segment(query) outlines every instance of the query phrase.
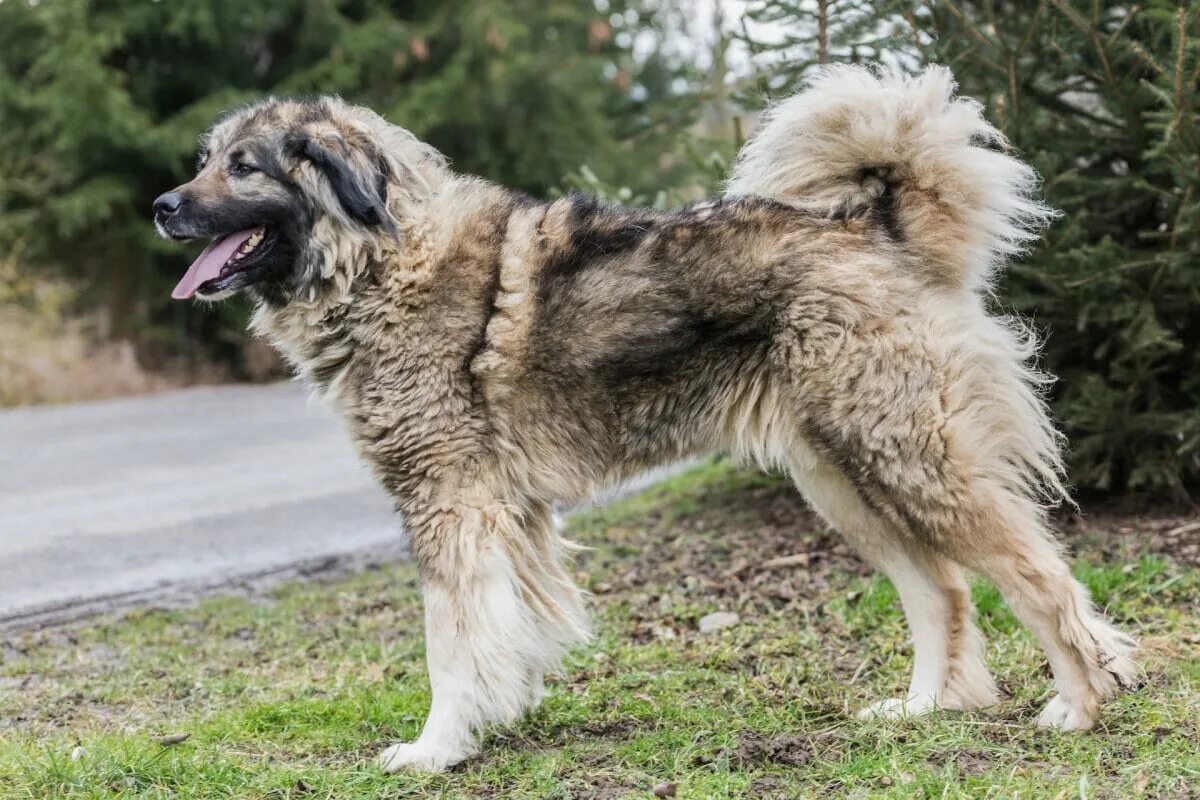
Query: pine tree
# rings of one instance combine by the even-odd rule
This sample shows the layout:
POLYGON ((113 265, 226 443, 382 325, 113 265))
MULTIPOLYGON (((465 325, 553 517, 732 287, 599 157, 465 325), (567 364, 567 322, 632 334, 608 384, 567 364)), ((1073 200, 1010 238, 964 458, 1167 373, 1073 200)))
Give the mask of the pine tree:
POLYGON ((1182 497, 1200 483, 1200 214, 1200 137, 1196 95, 1200 58, 1200 4, 1153 0, 1136 6, 1065 0, 1003 4, 937 3, 913 20, 932 38, 926 56, 955 65, 964 91, 986 100, 992 115, 1017 149, 1043 172, 1048 200, 1066 213, 1033 255, 1010 270, 1005 296, 1047 333, 1045 364, 1060 377, 1054 405, 1070 436, 1072 476, 1079 487, 1104 491, 1169 490, 1182 497))

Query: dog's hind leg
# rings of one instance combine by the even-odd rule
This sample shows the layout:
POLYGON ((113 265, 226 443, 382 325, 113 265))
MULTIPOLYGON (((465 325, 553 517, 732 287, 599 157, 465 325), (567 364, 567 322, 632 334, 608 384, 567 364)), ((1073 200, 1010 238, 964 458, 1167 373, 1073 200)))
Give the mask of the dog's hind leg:
POLYGON ((985 503, 988 510, 976 518, 977 534, 970 542, 952 543, 948 547, 960 561, 995 583, 1018 618, 1031 629, 1045 650, 1052 669, 1058 694, 1049 702, 1038 718, 1038 725, 1069 730, 1087 729, 1095 723, 1102 701, 1137 684, 1141 675, 1132 657, 1136 642, 1106 622, 1096 611, 1085 588, 1074 579, 1058 545, 1041 522, 1040 514, 1017 503, 985 503))
POLYGON ((545 509, 522 509, 500 502, 482 502, 445 508, 409 522, 414 550, 421 567, 425 609, 426 644, 432 699, 429 715, 420 736, 413 742, 394 745, 380 754, 379 763, 389 773, 405 768, 438 771, 466 759, 477 750, 480 735, 487 725, 513 723, 541 698, 543 674, 557 667, 564 651, 587 636, 582 596, 565 571, 562 559, 565 549, 545 509))
MULTIPOLYGON (((981 463, 982 448, 931 456, 915 455, 911 458, 864 459, 859 477, 873 504, 897 529, 906 530, 923 551, 937 553, 983 575, 997 585, 1017 617, 1035 634, 1050 660, 1058 693, 1039 717, 1038 724, 1069 730, 1086 729, 1095 722, 1101 702, 1138 681, 1138 670, 1132 659, 1134 641, 1109 625, 1096 612, 1085 590, 1072 576, 1058 546, 1046 528, 1042 512, 1035 501, 1014 490, 1003 478, 1009 465, 981 463)), ((947 441, 965 441, 966 435, 952 416, 942 429, 947 441)), ((871 428, 879 432, 884 422, 871 428)))
POLYGON ((812 455, 797 461, 791 473, 812 507, 874 566, 888 576, 900 596, 913 638, 914 668, 906 696, 884 700, 865 708, 859 715, 895 717, 920 714, 936 708, 971 710, 995 703, 998 691, 984 661, 984 640, 975 623, 970 590, 958 565, 940 554, 923 552, 897 532, 896 528, 872 511, 848 480, 833 466, 812 455))
POLYGON ((1101 702, 1139 679, 1132 657, 1134 642, 1104 621, 1072 574, 1047 526, 1034 486, 1053 478, 1056 454, 1042 407, 1015 364, 994 356, 984 345, 940 355, 936 348, 883 346, 874 339, 857 351, 848 347, 819 384, 810 384, 806 434, 820 454, 842 469, 872 509, 925 551, 951 559, 995 583, 1018 618, 1035 634, 1050 660, 1058 693, 1039 718, 1039 724, 1071 730, 1088 728, 1095 722, 1101 702), (835 368, 850 376, 842 389, 835 368), (856 380, 858 392, 848 389, 856 380))

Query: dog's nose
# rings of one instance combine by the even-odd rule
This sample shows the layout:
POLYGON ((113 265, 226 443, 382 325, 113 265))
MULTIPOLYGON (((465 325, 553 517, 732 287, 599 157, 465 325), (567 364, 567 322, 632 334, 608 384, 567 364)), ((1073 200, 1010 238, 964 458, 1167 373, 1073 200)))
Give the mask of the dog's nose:
POLYGON ((184 198, 177 192, 168 192, 158 197, 154 202, 153 209, 156 214, 160 214, 168 216, 175 214, 184 203, 184 198))

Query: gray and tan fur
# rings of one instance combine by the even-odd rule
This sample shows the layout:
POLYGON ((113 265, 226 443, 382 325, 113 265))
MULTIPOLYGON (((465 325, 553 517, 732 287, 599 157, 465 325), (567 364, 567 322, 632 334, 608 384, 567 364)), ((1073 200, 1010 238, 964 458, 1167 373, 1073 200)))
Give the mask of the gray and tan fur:
POLYGON ((1045 506, 1064 497, 1058 439, 1039 393, 1046 380, 1030 365, 1037 343, 1017 321, 989 314, 985 294, 991 273, 1031 238, 1051 213, 1030 197, 1036 175, 1010 154, 975 102, 955 97, 949 71, 932 67, 917 77, 841 66, 820 72, 806 91, 776 106, 741 154, 724 197, 671 212, 613 207, 579 195, 544 203, 451 171, 434 151, 372 113, 331 98, 309 101, 272 100, 223 120, 210 135, 194 213, 202 219, 206 192, 235 207, 242 194, 290 203, 303 224, 292 235, 287 263, 247 289, 259 300, 252 325, 341 411, 355 442, 402 514, 423 579, 432 706, 420 738, 382 753, 383 767, 440 770, 474 754, 486 726, 513 722, 540 700, 544 674, 589 634, 583 596, 566 569, 571 547, 556 531, 550 512, 653 466, 718 450, 789 472, 812 505, 895 583, 914 633, 915 666, 909 690, 863 711, 890 716, 986 706, 997 699, 964 575, 974 571, 995 583, 1047 652, 1057 689, 1038 723, 1068 730, 1090 728, 1104 700, 1136 680, 1132 641, 1099 617, 1046 524, 1045 506), (254 147, 276 158, 278 174, 248 190, 219 173, 226 153, 254 147), (310 137, 343 160, 332 172, 324 155, 309 159, 310 137), (377 186, 378 214, 361 205, 377 186))

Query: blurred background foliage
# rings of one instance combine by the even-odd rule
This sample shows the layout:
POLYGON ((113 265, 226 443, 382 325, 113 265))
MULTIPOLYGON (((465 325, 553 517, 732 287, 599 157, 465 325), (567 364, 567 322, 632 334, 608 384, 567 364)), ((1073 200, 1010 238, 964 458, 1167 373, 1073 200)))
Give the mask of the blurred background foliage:
MULTIPOLYGON (((47 316, 92 342, 91 359, 123 342, 121 363, 149 375, 134 387, 156 387, 156 380, 259 379, 276 374, 277 364, 244 337, 245 306, 170 303, 168 293, 189 255, 155 238, 147 212, 154 195, 188 178, 197 137, 219 111, 266 94, 334 93, 371 106, 449 154, 457 167, 545 197, 580 188, 622 202, 667 207, 718 191, 729 161, 768 98, 793 91, 820 62, 885 60, 911 69, 933 61, 951 64, 964 92, 978 98, 1018 151, 1043 173, 1048 200, 1067 214, 997 288, 996 308, 1023 314, 1046 335, 1045 366, 1062 378, 1053 395, 1055 412, 1071 438, 1072 480, 1085 493, 1139 493, 1187 499, 1200 487, 1200 158, 1196 98, 1200 64, 1200 1, 1049 0, 901 2, 894 0, 276 0, 254 3, 230 0, 0 0, 0 347, 0 366, 19 363, 17 338, 29 338, 47 316)), ((58 392, 0 391, 4 403, 86 396, 94 390, 58 392)), ((0 381, 18 385, 16 365, 0 381)))

